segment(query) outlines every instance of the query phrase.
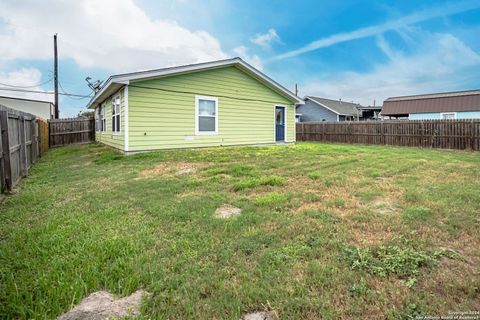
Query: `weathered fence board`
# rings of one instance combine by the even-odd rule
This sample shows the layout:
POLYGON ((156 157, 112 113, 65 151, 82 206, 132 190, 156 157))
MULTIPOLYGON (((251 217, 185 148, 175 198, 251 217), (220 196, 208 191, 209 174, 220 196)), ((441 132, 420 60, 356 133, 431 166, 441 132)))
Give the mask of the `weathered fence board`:
MULTIPOLYGON (((10 190, 16 186, 22 178, 26 176, 31 165, 36 162, 41 155, 38 144, 42 145, 42 136, 38 129, 42 126, 37 124, 39 121, 34 115, 15 110, 0 105, 0 129, 1 133, 0 146, 1 153, 0 162, 0 182, 2 194, 6 190, 10 190)), ((47 150, 43 148, 43 153, 47 150)))
POLYGON ((75 144, 80 144, 93 142, 95 137, 95 123, 93 118, 71 118, 67 119, 53 119, 49 120, 49 139, 50 147, 54 147, 75 144))
POLYGON ((37 119, 38 133, 38 145, 39 153, 38 153, 40 157, 44 155, 48 150, 49 146, 49 126, 47 120, 37 119))
POLYGON ((480 150, 480 120, 476 119, 470 119, 466 120, 430 120, 408 121, 376 121, 354 122, 320 122, 298 123, 296 128, 297 136, 297 141, 313 141, 370 144, 419 147, 428 148, 462 149, 480 150))

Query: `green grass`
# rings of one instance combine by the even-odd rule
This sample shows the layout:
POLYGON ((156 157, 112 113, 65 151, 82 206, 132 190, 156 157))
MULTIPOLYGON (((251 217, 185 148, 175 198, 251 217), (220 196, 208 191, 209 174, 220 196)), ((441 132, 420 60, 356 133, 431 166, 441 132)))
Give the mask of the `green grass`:
POLYGON ((234 184, 233 189, 235 191, 239 191, 251 188, 254 188, 258 186, 281 186, 285 184, 285 179, 281 177, 277 176, 266 176, 268 177, 254 178, 246 178, 241 180, 234 184))
POLYGON ((480 280, 478 276, 480 261, 480 157, 478 153, 371 146, 300 143, 296 145, 277 147, 235 147, 157 152, 124 157, 97 144, 53 149, 35 164, 17 192, 7 197, 0 210, 0 319, 49 319, 57 317, 94 291, 104 290, 123 296, 142 288, 153 294, 145 302, 142 312, 145 318, 174 319, 238 319, 247 312, 268 309, 275 311, 281 319, 403 319, 420 315, 444 315, 451 311, 478 310, 480 280), (216 219, 213 212, 224 203, 242 208, 242 214, 230 220, 216 219), (176 170, 187 166, 195 168, 190 174, 176 174, 176 170))

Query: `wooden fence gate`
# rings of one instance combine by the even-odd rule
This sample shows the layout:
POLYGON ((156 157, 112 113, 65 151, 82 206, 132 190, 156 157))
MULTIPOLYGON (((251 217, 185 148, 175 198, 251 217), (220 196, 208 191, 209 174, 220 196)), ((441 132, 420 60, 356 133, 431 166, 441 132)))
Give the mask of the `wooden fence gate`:
POLYGON ((372 121, 350 122, 320 122, 298 123, 296 126, 296 133, 297 141, 314 141, 369 144, 435 148, 458 149, 480 150, 480 119, 469 119, 467 120, 427 120, 372 121))
POLYGON ((93 142, 95 138, 95 125, 94 118, 68 118, 64 119, 53 119, 49 120, 49 135, 50 147, 63 146, 73 144, 81 144, 93 142))
POLYGON ((0 176, 1 192, 9 191, 18 184, 23 177, 27 176, 28 170, 33 163, 46 152, 46 148, 42 147, 44 139, 48 139, 48 136, 42 135, 41 129, 48 124, 37 119, 34 115, 15 110, 0 105, 0 129, 1 133, 0 146, 0 176))

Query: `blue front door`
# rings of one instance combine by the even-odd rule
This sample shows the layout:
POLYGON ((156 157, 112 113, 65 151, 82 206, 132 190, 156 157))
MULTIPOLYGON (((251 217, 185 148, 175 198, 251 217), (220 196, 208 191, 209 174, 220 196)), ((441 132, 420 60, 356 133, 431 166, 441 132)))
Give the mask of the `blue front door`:
POLYGON ((275 106, 275 129, 276 127, 275 133, 276 141, 285 141, 285 107, 281 107, 277 106, 276 108, 275 106))

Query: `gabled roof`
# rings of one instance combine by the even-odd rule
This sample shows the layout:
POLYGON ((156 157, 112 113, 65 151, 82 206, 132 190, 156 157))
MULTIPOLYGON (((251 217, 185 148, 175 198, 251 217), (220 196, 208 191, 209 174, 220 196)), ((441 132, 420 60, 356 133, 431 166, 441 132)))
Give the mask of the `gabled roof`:
POLYGON ((317 97, 311 96, 306 96, 304 100, 309 100, 321 106, 326 108, 335 113, 339 115, 352 116, 357 116, 359 113, 358 107, 360 107, 360 104, 346 102, 339 100, 335 100, 317 97))
POLYGON ((451 112, 472 111, 476 111, 480 110, 480 90, 471 90, 469 91, 449 92, 419 95, 392 97, 384 101, 382 111, 382 115, 397 115, 415 113, 438 112, 451 112))
POLYGON ((238 57, 235 58, 215 61, 188 65, 165 68, 129 73, 114 75, 110 76, 105 83, 88 104, 86 108, 94 108, 100 103, 123 86, 128 84, 132 81, 145 80, 154 78, 163 77, 200 71, 231 66, 234 66, 250 75, 281 95, 287 98, 296 104, 304 104, 303 100, 281 85, 238 57))
POLYGON ((53 104, 53 102, 45 100, 40 100, 24 98, 9 96, 0 96, 0 98, 7 99, 18 100, 34 102, 43 103, 53 104))
POLYGON ((469 90, 467 91, 447 92, 441 93, 423 94, 419 95, 401 96, 394 97, 390 97, 384 101, 400 101, 409 100, 426 99, 435 98, 456 97, 472 95, 480 95, 480 90, 469 90))

